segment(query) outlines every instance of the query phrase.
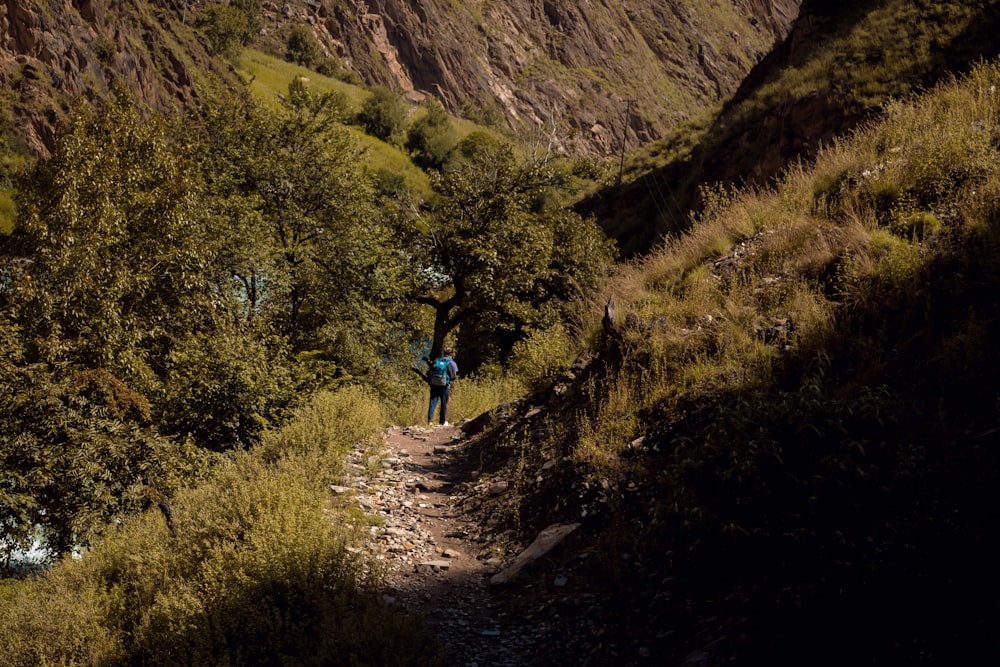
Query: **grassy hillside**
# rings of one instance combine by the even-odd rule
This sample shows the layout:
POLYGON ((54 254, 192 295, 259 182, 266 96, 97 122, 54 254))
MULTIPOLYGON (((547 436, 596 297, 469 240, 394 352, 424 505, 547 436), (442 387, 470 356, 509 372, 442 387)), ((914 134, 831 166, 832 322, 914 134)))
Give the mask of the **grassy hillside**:
MULTIPOLYGON (((348 83, 317 73, 299 65, 247 48, 240 57, 238 69, 255 98, 263 104, 272 108, 280 106, 280 98, 287 94, 288 84, 296 77, 302 78, 310 90, 318 94, 335 93, 344 97, 349 113, 358 113, 364 100, 371 94, 366 88, 348 83)), ((352 128, 354 137, 364 146, 370 166, 377 170, 382 169, 403 177, 407 189, 419 195, 427 195, 430 191, 430 184, 426 174, 413 164, 400 149, 368 135, 356 128, 352 128)))
MULTIPOLYGON (((604 298, 615 296, 620 339, 606 339, 600 356, 608 370, 576 388, 587 401, 562 452, 605 495, 604 506, 593 501, 613 554, 626 547, 637 551, 644 598, 620 600, 627 623, 656 625, 641 610, 652 609, 664 623, 690 623, 687 646, 666 646, 665 650, 708 650, 713 665, 735 657, 752 664, 933 664, 986 654, 998 612, 997 552, 991 536, 1000 489, 1000 358, 996 350, 1000 281, 1000 64, 992 62, 923 96, 885 104, 885 116, 818 152, 815 166, 795 168, 771 189, 714 190, 693 229, 626 270, 610 284, 604 298), (658 599, 688 600, 686 611, 658 599)), ((628 581, 636 574, 608 566, 628 581)))
POLYGON ((859 123, 878 114, 889 100, 925 89, 953 72, 964 72, 979 59, 995 56, 1000 48, 994 37, 1000 27, 1000 2, 979 3, 890 0, 882 3, 804 3, 800 19, 788 40, 753 70, 732 99, 720 108, 679 128, 674 134, 643 149, 628 160, 621 188, 609 187, 595 194, 583 207, 597 214, 605 229, 618 240, 627 254, 643 253, 664 236, 688 228, 691 213, 703 204, 699 189, 708 182, 765 183, 798 157, 810 161, 821 147, 859 123))

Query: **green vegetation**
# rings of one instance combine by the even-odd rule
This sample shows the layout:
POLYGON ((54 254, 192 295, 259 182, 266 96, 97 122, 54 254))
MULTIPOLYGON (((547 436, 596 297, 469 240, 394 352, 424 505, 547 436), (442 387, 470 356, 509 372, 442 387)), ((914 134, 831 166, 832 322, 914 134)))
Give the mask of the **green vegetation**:
POLYGON ((387 88, 381 86, 377 86, 372 89, 370 97, 365 100, 358 115, 358 121, 368 134, 389 143, 397 144, 401 143, 403 130, 406 122, 407 107, 400 97, 387 88))
POLYGON ((527 328, 550 327, 568 315, 557 308, 580 300, 598 285, 613 261, 613 249, 594 223, 562 208, 545 206, 544 193, 558 183, 558 174, 546 159, 519 161, 508 144, 472 143, 483 151, 460 160, 440 174, 432 174, 435 195, 425 220, 428 230, 414 241, 414 299, 435 311, 430 356, 437 356, 451 332, 459 328, 458 342, 467 363, 475 367, 492 360, 502 359, 527 328))
POLYGON ((275 664, 442 665, 443 652, 416 620, 383 603, 374 589, 378 576, 377 563, 366 561, 359 546, 368 534, 366 517, 329 497, 328 484, 343 481, 345 454, 360 440, 378 441, 385 422, 373 397, 356 388, 332 393, 319 393, 285 428, 268 433, 257 448, 225 456, 199 486, 178 491, 172 501, 178 528, 173 536, 155 509, 108 530, 104 540, 80 560, 66 559, 48 571, 44 577, 6 586, 0 598, 0 619, 6 631, 0 637, 0 654, 11 667, 45 664, 275 664))
POLYGON ((982 649, 988 635, 965 596, 975 588, 988 600, 997 593, 988 534, 1000 471, 995 443, 999 364, 994 344, 1000 324, 994 308, 1000 253, 1000 125, 1000 66, 994 62, 923 97, 887 104, 884 118, 819 153, 815 167, 794 167, 772 190, 716 191, 693 229, 622 272, 605 289, 616 297, 621 341, 604 353, 621 355, 613 371, 589 386, 590 407, 582 412, 564 453, 585 473, 614 487, 639 478, 652 485, 642 508, 621 499, 621 521, 633 521, 630 544, 642 543, 640 564, 668 582, 674 599, 698 599, 696 617, 709 620, 695 630, 728 643, 717 650, 741 654, 737 636, 745 633, 764 662, 780 661, 810 646, 824 645, 823 664, 842 664, 851 651, 862 650, 875 662, 900 664, 982 649))
POLYGON ((440 169, 456 146, 459 139, 458 133, 450 117, 438 101, 433 98, 428 98, 421 105, 424 113, 414 120, 408 131, 405 147, 414 158, 414 162, 425 169, 440 169))
MULTIPOLYGON (((361 87, 311 71, 304 67, 246 48, 240 59, 239 71, 247 83, 248 89, 259 103, 276 110, 281 108, 290 81, 301 80, 315 96, 333 93, 343 97, 347 116, 360 114, 372 94, 361 87)), ((425 172, 415 165, 401 149, 357 128, 349 127, 359 145, 364 147, 367 161, 373 169, 402 179, 404 189, 421 198, 429 196, 431 191, 429 180, 425 172)))
POLYGON ((364 88, 323 75, 302 66, 250 49, 244 49, 240 57, 238 68, 256 99, 272 108, 280 108, 280 98, 286 93, 289 82, 297 78, 303 80, 313 92, 320 95, 336 91, 344 95, 348 103, 348 108, 354 112, 360 110, 361 104, 369 95, 364 88))
MULTIPOLYGON (((432 203, 388 162, 371 161, 358 133, 344 124, 354 116, 342 86, 328 81, 316 91, 296 76, 273 107, 258 105, 250 95, 204 86, 199 108, 183 119, 141 115, 124 92, 102 109, 80 108, 61 129, 53 155, 28 168, 11 169, 13 231, 3 236, 0 317, 7 346, 0 370, 0 461, 9 477, 0 506, 5 556, 32 543, 40 526, 46 551, 54 558, 101 543, 109 525, 125 522, 153 499, 170 499, 198 480, 217 454, 253 448, 317 392, 361 383, 381 393, 379 399, 407 402, 415 381, 409 370, 421 345, 439 343, 472 313, 488 315, 508 329, 503 339, 481 346, 470 327, 460 336, 471 352, 463 361, 465 371, 501 360, 531 327, 555 326, 607 268, 607 248, 595 226, 552 204, 562 198, 545 193, 558 184, 541 165, 515 162, 512 149, 498 141, 468 140, 449 173, 421 173, 418 184, 435 183, 432 203), (459 194, 491 192, 491 210, 469 222, 457 213, 459 194), (449 298, 446 325, 436 327, 423 304, 449 298), (517 263, 521 286, 489 278, 517 263), (466 224, 494 230, 489 245, 477 245, 466 224), (532 243, 512 243, 505 224, 532 243), (498 175, 483 167, 494 157, 503 168, 498 175)), ((499 395, 489 388, 465 410, 484 409, 499 395)), ((448 116, 435 126, 458 138, 448 116)), ((442 165, 453 156, 439 144, 442 165)), ((407 161, 393 148, 382 155, 407 161)))
POLYGON ((321 48, 317 39, 308 26, 294 26, 289 36, 286 57, 289 61, 308 68, 314 68, 321 56, 321 48))
POLYGON ((680 126, 677 131, 631 156, 625 172, 625 188, 605 187, 581 207, 596 214, 627 257, 646 252, 662 239, 690 228, 693 213, 702 207, 701 187, 714 182, 766 184, 795 157, 811 160, 823 144, 880 113, 887 102, 930 87, 979 59, 998 54, 993 38, 1000 24, 994 3, 945 2, 894 0, 877 3, 853 2, 826 9, 823 2, 808 3, 813 25, 793 47, 778 49, 762 64, 770 66, 753 76, 760 78, 708 118, 698 117, 680 126))
MULTIPOLYGON (((363 548, 371 518, 329 495, 329 485, 348 481, 344 461, 352 447, 375 453, 387 424, 424 421, 426 389, 410 370, 418 353, 454 342, 463 371, 450 403, 451 420, 471 418, 529 392, 570 419, 508 439, 519 476, 534 452, 560 467, 559 511, 600 488, 586 527, 597 537, 589 564, 615 586, 636 581, 659 597, 623 603, 629 612, 662 615, 661 656, 689 644, 711 647, 712 659, 776 665, 807 654, 810 664, 846 664, 858 658, 883 665, 966 661, 991 641, 996 617, 968 600, 993 604, 1000 592, 992 534, 1000 480, 997 444, 1000 211, 1000 63, 982 63, 920 97, 886 98, 919 89, 952 65, 924 39, 951 45, 982 36, 974 4, 848 3, 849 20, 820 41, 815 61, 792 53, 793 68, 722 110, 714 122, 701 118, 632 163, 623 196, 664 181, 643 180, 664 164, 689 173, 671 184, 698 200, 700 212, 688 226, 685 194, 659 192, 660 230, 683 231, 609 278, 614 249, 592 219, 562 207, 599 166, 531 155, 427 102, 407 125, 388 91, 369 91, 248 51, 239 65, 250 81, 246 96, 200 87, 200 106, 183 119, 141 114, 123 93, 102 109, 77 109, 62 127, 52 156, 32 164, 4 156, 0 202, 0 528, 4 569, 40 535, 52 561, 37 578, 6 581, 0 591, 0 654, 6 664, 276 664, 439 665, 445 658, 425 627, 376 596, 381 571, 363 548), (825 104, 866 121, 766 187, 705 186, 715 157, 749 135, 781 143, 768 114, 791 99, 806 100, 827 70, 836 73, 825 104), (596 319, 612 295, 619 315, 607 331, 596 319), (391 145, 405 135, 408 154, 391 145)), ((220 53, 245 39, 260 3, 233 2, 202 26, 220 53)), ((306 33, 293 33, 288 50, 303 65, 322 67, 306 33)), ((496 523, 524 528, 535 521, 519 503, 496 523)), ((646 223, 641 205, 619 211, 646 223)), ((534 488, 518 476, 511 496, 534 488)))
POLYGON ((260 7, 258 2, 256 8, 256 17, 252 16, 242 9, 235 3, 228 5, 210 5, 200 12, 195 22, 195 26, 204 32, 208 38, 214 54, 232 58, 238 56, 242 48, 250 44, 260 28, 260 7))

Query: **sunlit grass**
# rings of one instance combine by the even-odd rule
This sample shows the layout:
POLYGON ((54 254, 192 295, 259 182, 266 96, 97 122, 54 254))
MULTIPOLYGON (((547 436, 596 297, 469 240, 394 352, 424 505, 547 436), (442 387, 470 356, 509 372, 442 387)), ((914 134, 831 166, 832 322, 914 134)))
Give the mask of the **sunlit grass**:
MULTIPOLYGON (((882 122, 874 122, 820 152, 815 167, 793 166, 783 180, 768 190, 725 190, 709 193, 705 211, 691 230, 626 268, 606 285, 604 300, 614 294, 624 338, 626 384, 619 381, 597 391, 599 409, 582 419, 577 459, 606 469, 622 447, 621 425, 633 423, 632 415, 657 409, 685 397, 739 392, 744 385, 768 382, 778 363, 801 350, 805 340, 813 348, 833 339, 843 315, 886 299, 898 308, 922 302, 911 293, 938 252, 959 252, 964 239, 996 234, 996 201, 983 194, 1000 192, 1000 166, 995 156, 1000 135, 1000 66, 978 66, 967 79, 945 83, 926 96, 891 103, 882 122)), ((599 309, 584 330, 595 331, 599 309)), ((881 363, 872 358, 869 370, 881 363)))
MULTIPOLYGON (((461 377, 451 386, 447 414, 448 422, 455 424, 476 417, 524 394, 527 388, 523 382, 506 374, 497 374, 488 373, 476 376, 461 377)), ((418 382, 413 384, 409 398, 401 401, 394 416, 396 424, 405 425, 426 425, 429 405, 429 390, 426 385, 418 382)), ((439 423, 439 412, 435 412, 433 424, 439 423)))
POLYGON ((347 83, 318 73, 305 67, 250 49, 243 51, 238 64, 238 70, 248 84, 250 90, 257 99, 275 108, 280 107, 280 97, 287 93, 288 85, 296 77, 301 78, 306 82, 309 89, 319 94, 335 92, 344 96, 352 112, 359 111, 362 103, 370 94, 365 88, 347 83))
POLYGON ((440 649, 416 620, 380 602, 373 589, 381 570, 359 547, 368 536, 369 519, 330 494, 329 484, 342 478, 347 452, 360 443, 379 441, 386 422, 381 406, 361 387, 319 394, 286 428, 266 434, 261 445, 251 452, 233 452, 218 464, 207 481, 194 488, 180 490, 172 500, 179 530, 173 537, 156 509, 110 529, 81 560, 67 559, 37 579, 19 582, 0 597, 0 651, 5 665, 76 664, 217 664, 220 660, 243 664, 273 663, 294 656, 323 663, 337 663, 347 651, 363 664, 440 665, 440 649))
POLYGON ((16 207, 13 200, 11 190, 0 189, 0 234, 9 234, 13 229, 16 218, 16 207))

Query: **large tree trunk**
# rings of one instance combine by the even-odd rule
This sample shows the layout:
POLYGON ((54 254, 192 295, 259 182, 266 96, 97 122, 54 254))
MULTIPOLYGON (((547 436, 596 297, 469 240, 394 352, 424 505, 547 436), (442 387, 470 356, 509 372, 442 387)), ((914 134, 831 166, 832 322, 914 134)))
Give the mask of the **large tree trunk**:
POLYGON ((441 356, 447 335, 453 331, 465 319, 473 312, 471 308, 461 308, 460 304, 464 299, 459 292, 443 302, 431 297, 417 297, 417 302, 431 306, 435 311, 434 329, 432 335, 430 358, 435 359, 441 356), (452 312, 458 307, 458 312, 452 316, 452 312))

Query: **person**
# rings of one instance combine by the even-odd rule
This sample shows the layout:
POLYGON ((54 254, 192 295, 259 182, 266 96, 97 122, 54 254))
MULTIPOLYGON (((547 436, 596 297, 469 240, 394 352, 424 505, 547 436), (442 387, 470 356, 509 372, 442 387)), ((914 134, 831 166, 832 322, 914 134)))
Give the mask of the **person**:
POLYGON ((430 388, 430 397, 428 413, 428 423, 433 424, 434 414, 440 402, 440 425, 448 426, 447 415, 447 404, 449 399, 451 383, 457 378, 458 368, 453 358, 454 350, 450 347, 445 347, 441 357, 429 363, 430 368, 427 377, 430 388))

